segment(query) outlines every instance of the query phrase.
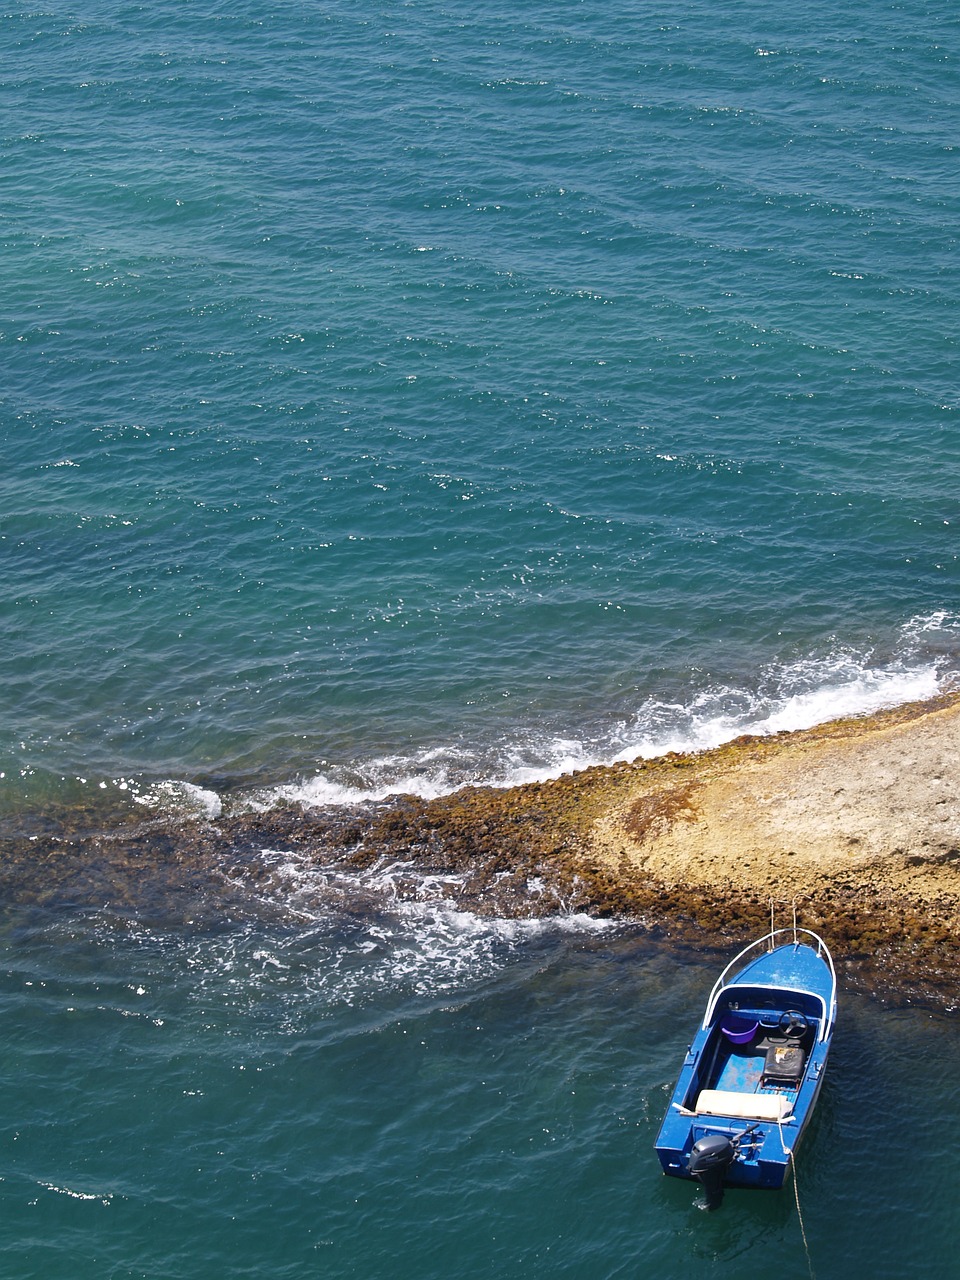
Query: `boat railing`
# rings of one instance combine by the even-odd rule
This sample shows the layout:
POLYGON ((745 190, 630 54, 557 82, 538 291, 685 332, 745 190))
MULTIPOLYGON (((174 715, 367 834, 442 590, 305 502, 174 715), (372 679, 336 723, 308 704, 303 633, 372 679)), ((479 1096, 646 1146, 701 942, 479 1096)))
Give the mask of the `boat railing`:
POLYGON ((729 977, 734 970, 739 971, 745 958, 764 947, 772 951, 775 945, 783 945, 788 934, 796 945, 802 945, 798 934, 812 940, 816 947, 817 954, 827 964, 831 978, 830 996, 825 1009, 826 1016, 821 1023, 818 1039, 826 1039, 835 1016, 837 979, 833 960, 830 951, 823 939, 813 931, 794 926, 786 928, 773 929, 769 933, 747 945, 730 961, 714 984, 707 1002, 707 1014, 703 1024, 706 1029, 720 993, 730 984, 729 977))

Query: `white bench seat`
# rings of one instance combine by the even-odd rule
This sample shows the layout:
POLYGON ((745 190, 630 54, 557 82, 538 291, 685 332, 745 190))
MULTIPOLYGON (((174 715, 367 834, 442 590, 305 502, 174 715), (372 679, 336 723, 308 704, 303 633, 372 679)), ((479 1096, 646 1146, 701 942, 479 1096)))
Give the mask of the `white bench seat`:
POLYGON ((696 1115, 705 1114, 757 1121, 783 1121, 792 1111, 792 1102, 780 1094, 747 1093, 719 1090, 703 1089, 698 1097, 695 1110, 696 1115))

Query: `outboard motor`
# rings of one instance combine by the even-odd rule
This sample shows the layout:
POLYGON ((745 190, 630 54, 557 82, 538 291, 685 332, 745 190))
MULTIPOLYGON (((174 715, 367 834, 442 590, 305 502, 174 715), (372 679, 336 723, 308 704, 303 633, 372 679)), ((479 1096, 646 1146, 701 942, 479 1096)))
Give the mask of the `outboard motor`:
POLYGON ((694 1143, 688 1157, 687 1172, 703 1185, 707 1210, 717 1209, 722 1202, 726 1172, 734 1158, 736 1150, 733 1140, 722 1134, 706 1134, 694 1143))

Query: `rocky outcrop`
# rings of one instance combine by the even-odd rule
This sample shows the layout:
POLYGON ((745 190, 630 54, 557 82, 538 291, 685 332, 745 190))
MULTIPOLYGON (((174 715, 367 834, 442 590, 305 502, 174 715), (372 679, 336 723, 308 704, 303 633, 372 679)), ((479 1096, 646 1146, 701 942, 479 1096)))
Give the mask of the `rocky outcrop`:
POLYGON ((960 964, 960 694, 791 734, 739 739, 713 751, 587 769, 549 782, 507 789, 469 788, 429 802, 408 795, 354 809, 306 810, 296 805, 193 822, 126 814, 77 813, 9 826, 0 857, 0 889, 8 901, 29 899, 50 907, 109 905, 118 912, 193 924, 241 914, 288 910, 294 881, 301 909, 310 897, 345 910, 377 910, 386 900, 441 895, 479 914, 526 916, 578 911, 630 919, 671 939, 728 944, 757 934, 768 923, 772 903, 779 923, 789 923, 795 904, 800 923, 824 934, 849 978, 892 997, 955 1007, 960 964))

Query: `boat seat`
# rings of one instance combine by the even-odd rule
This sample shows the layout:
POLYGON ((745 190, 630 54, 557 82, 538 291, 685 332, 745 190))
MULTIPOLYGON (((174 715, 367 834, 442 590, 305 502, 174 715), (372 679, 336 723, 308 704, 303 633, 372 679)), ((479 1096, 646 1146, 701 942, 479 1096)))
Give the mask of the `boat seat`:
POLYGON ((806 1055, 800 1041, 785 1040, 781 1042, 768 1042, 764 1045, 765 1057, 761 1080, 762 1084, 797 1086, 802 1078, 806 1055))
POLYGON ((700 1092, 695 1109, 697 1115, 705 1114, 751 1120, 782 1121, 792 1112, 792 1102, 781 1094, 744 1093, 722 1090, 705 1089, 700 1092))

